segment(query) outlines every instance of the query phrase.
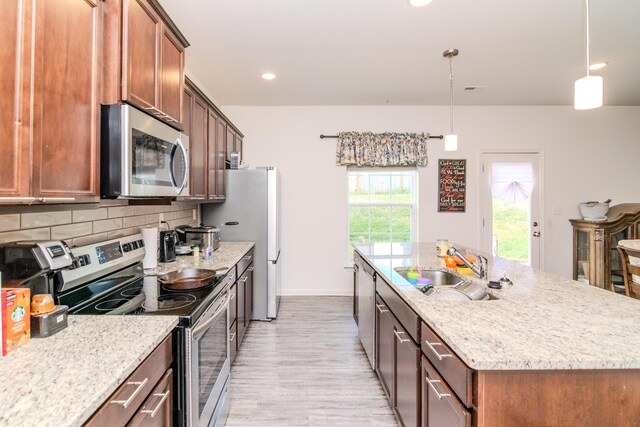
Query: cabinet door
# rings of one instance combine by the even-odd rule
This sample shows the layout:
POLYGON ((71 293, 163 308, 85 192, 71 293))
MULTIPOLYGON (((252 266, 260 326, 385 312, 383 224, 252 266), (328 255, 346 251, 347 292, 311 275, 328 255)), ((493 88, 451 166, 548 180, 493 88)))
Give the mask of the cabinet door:
MULTIPOLYGON (((353 317, 355 321, 356 325, 358 325, 358 284, 359 268, 358 264, 354 263, 353 268, 354 266, 353 275, 353 317)), ((377 320, 377 314, 376 317, 377 320)))
POLYGON ((32 195, 43 197, 89 197, 96 201, 99 195, 98 178, 99 123, 100 117, 99 90, 100 75, 98 67, 100 54, 102 20, 98 1, 82 1, 66 0, 53 2, 45 0, 39 0, 34 3, 36 20, 34 41, 32 133, 33 147, 32 195))
POLYGON ((393 392, 394 360, 394 348, 395 344, 394 325, 394 320, 393 316, 384 302, 381 298, 377 297, 376 302, 376 372, 392 407, 395 407, 393 392))
POLYGON ((247 269, 243 275, 246 279, 245 285, 245 324, 248 328, 252 317, 253 301, 253 263, 247 269))
POLYGON ((420 418, 419 414, 420 396, 420 349, 413 341, 397 321, 393 332, 395 336, 395 379, 394 383, 395 411, 404 426, 418 426, 420 418))
POLYGON ((240 137, 242 136, 236 134, 235 147, 235 152, 236 150, 239 154, 239 158, 240 162, 242 162, 243 156, 243 137, 240 137))
POLYGON ((208 115, 208 107, 204 100, 197 96, 194 96, 193 103, 192 115, 191 119, 192 123, 191 133, 189 142, 190 146, 190 176, 191 196, 205 198, 207 194, 207 147, 208 129, 207 125, 208 115))
POLYGON ((123 0, 123 35, 122 40, 123 50, 122 55, 123 59, 122 86, 123 91, 122 98, 144 109, 150 109, 158 107, 159 77, 158 73, 160 56, 160 37, 162 29, 161 20, 147 0, 123 0))
POLYGON ((232 128, 228 125, 227 127, 226 148, 226 162, 228 166, 230 164, 231 152, 235 151, 235 141, 236 135, 232 128))
POLYGON ((453 392, 431 364, 425 357, 422 357, 422 425, 425 427, 471 427, 471 415, 458 400, 453 392))
POLYGON ((216 183, 217 187, 216 194, 222 198, 226 196, 225 179, 224 171, 225 169, 226 145, 227 129, 227 125, 225 121, 220 118, 217 123, 216 167, 216 175, 217 173, 216 183))
POLYGON ((160 95, 161 101, 160 110, 168 116, 165 120, 178 126, 184 126, 183 120, 182 107, 183 79, 184 57, 184 48, 167 27, 163 25, 161 44, 162 49, 160 75, 161 73, 161 82, 160 95))
POLYGON ((239 349, 243 339, 246 327, 245 318, 245 309, 246 287, 246 282, 239 280, 237 282, 237 328, 238 338, 237 340, 239 349))
POLYGON ((191 135, 191 130, 192 126, 191 119, 193 106, 193 102, 194 94, 189 88, 185 87, 183 94, 183 133, 190 137, 191 135))
POLYGON ((228 324, 232 324, 236 321, 237 317, 237 285, 235 282, 229 289, 229 315, 228 324))
POLYGON ((233 322, 231 327, 229 330, 229 355, 230 363, 233 364, 236 356, 237 350, 237 326, 236 322, 233 322))
POLYGON ((129 427, 136 427, 140 426, 149 427, 169 427, 173 425, 173 421, 172 417, 173 411, 173 372, 170 368, 153 390, 128 424, 129 427))
POLYGON ((29 180, 29 162, 30 158, 28 132, 28 102, 24 108, 19 108, 24 93, 28 94, 28 89, 30 85, 28 67, 23 70, 16 68, 21 61, 29 59, 28 50, 23 48, 24 43, 28 42, 29 32, 25 32, 29 15, 29 6, 21 5, 22 1, 8 1, 3 3, 2 10, 2 25, 0 25, 0 60, 2 65, 0 69, 0 97, 2 104, 0 113, 0 143, 0 196, 15 197, 26 197, 30 195, 29 180), (26 135, 21 136, 24 128, 26 135))
POLYGON ((218 186, 217 181, 218 176, 217 171, 217 139, 218 135, 217 130, 217 122, 220 120, 213 110, 209 108, 208 113, 208 139, 207 143, 208 163, 207 173, 208 185, 207 184, 208 192, 208 199, 216 199, 218 186))

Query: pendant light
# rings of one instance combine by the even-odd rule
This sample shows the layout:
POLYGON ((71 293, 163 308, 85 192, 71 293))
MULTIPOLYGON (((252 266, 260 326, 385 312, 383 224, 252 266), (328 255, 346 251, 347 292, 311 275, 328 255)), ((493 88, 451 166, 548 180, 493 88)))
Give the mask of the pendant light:
POLYGON ((454 134, 453 125, 453 83, 452 62, 452 58, 458 55, 459 51, 456 49, 450 49, 443 52, 443 57, 448 58, 449 60, 449 64, 450 100, 450 125, 451 133, 444 136, 444 147, 445 151, 457 151, 457 145, 458 139, 456 134, 454 134))
POLYGON ((603 78, 600 76, 590 76, 590 35, 589 12, 589 0, 585 0, 586 10, 586 61, 587 75, 584 77, 575 81, 574 106, 575 110, 584 110, 598 108, 603 105, 603 78))

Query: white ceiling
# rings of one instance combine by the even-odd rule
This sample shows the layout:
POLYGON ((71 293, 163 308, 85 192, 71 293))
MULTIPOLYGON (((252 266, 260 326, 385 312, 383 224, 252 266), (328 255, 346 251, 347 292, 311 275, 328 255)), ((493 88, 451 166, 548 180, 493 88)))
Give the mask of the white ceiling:
MULTIPOLYGON (((410 7, 406 0, 160 0, 163 6, 190 42, 187 57, 187 67, 223 105, 448 105, 448 60, 441 53, 448 48, 458 48, 461 54, 453 60, 455 105, 573 105, 573 82, 585 75, 584 0, 436 0, 422 8, 410 7), (270 83, 259 78, 262 71, 273 71, 278 77, 270 83), (464 86, 488 86, 474 91, 463 91, 464 86)), ((640 0, 591 0, 591 62, 610 61, 609 67, 596 73, 605 77, 605 105, 640 105, 640 0)))

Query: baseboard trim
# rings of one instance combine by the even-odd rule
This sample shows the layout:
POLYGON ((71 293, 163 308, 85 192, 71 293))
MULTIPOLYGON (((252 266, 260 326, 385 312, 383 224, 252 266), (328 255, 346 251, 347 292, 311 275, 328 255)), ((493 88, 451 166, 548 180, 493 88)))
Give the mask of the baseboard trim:
POLYGON ((289 290, 281 289, 281 296, 352 296, 353 292, 350 288, 349 290, 329 289, 321 288, 319 289, 287 289, 289 290))

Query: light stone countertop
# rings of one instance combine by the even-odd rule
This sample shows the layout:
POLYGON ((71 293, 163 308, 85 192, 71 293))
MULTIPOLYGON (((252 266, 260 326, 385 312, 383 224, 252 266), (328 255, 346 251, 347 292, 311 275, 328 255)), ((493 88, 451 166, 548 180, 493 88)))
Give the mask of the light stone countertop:
POLYGON ((196 259, 193 255, 177 255, 176 261, 168 263, 158 263, 157 267, 153 269, 144 269, 145 275, 158 275, 167 273, 184 268, 199 268, 217 270, 217 274, 226 274, 234 265, 238 263, 241 259, 249 250, 255 246, 255 242, 220 242, 218 249, 213 252, 213 256, 211 260, 206 260, 202 259, 202 250, 200 253, 200 258, 196 259))
POLYGON ((79 426, 93 414, 140 364, 171 332, 179 320, 176 316, 69 316, 69 327, 48 338, 32 338, 27 345, 12 352, 0 360, 0 426, 79 426))
MULTIPOLYGON (((435 255, 435 243, 355 244, 356 249, 417 313, 452 349, 471 368, 481 370, 640 369, 640 301, 497 257, 482 254, 489 259, 489 280, 498 280, 505 271, 514 284, 499 290, 486 289, 500 299, 481 301, 435 301, 420 292, 404 279, 394 268, 416 266, 446 270, 443 259, 435 255)), ((464 277, 481 284, 487 285, 474 275, 464 277)), ((467 249, 468 253, 479 253, 459 245, 453 245, 459 249, 467 249)))

